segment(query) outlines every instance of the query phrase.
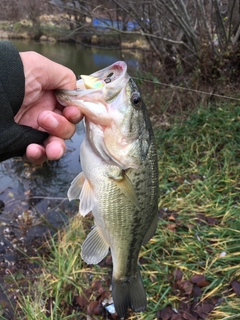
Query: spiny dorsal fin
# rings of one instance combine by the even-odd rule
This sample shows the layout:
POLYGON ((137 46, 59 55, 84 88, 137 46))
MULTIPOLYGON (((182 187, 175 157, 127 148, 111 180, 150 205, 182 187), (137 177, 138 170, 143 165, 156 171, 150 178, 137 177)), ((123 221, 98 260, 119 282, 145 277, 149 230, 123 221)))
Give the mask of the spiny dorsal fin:
POLYGON ((81 256, 84 261, 89 264, 96 264, 103 260, 103 258, 107 255, 109 250, 109 246, 108 244, 102 236, 99 231, 98 227, 94 227, 92 231, 89 233, 82 246, 81 256))
POLYGON ((112 176, 110 177, 116 184, 120 189, 125 196, 139 209, 140 209, 139 204, 135 190, 133 185, 131 181, 127 175, 123 170, 121 176, 114 177, 112 176))

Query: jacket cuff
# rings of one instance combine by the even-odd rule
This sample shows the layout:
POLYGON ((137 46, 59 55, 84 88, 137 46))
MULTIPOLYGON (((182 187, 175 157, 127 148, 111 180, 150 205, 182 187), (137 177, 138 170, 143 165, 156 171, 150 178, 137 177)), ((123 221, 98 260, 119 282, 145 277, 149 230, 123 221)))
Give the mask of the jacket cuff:
MULTIPOLYGON (((22 104, 24 98, 25 90, 25 80, 23 64, 18 51, 14 45, 9 41, 0 41, 0 81, 10 106, 11 106, 14 116, 16 115, 22 104)), ((0 108, 2 105, 0 96, 0 98, 0 108)))

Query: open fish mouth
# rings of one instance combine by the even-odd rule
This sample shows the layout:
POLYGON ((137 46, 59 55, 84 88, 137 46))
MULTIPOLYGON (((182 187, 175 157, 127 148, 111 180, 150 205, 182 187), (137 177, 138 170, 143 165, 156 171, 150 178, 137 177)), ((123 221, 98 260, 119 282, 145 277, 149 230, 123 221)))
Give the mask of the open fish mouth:
POLYGON ((77 81, 75 90, 68 90, 60 89, 56 90, 56 94, 58 98, 61 102, 63 96, 76 97, 79 99, 83 98, 86 95, 94 95, 94 93, 100 92, 107 101, 110 101, 116 96, 129 80, 129 77, 127 73, 127 64, 123 61, 119 61, 111 65, 90 75, 81 75, 79 80, 77 81))

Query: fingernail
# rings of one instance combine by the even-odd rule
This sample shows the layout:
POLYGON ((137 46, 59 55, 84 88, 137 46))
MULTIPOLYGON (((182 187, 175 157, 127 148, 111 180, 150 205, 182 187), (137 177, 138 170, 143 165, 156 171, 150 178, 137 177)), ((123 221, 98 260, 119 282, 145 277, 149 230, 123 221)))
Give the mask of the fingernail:
POLYGON ((65 151, 65 150, 61 145, 61 151, 59 153, 59 158, 60 158, 64 155, 65 151))
POLYGON ((56 128, 59 124, 58 120, 50 113, 46 113, 48 114, 46 115, 45 116, 42 120, 44 127, 47 128, 51 129, 56 128))

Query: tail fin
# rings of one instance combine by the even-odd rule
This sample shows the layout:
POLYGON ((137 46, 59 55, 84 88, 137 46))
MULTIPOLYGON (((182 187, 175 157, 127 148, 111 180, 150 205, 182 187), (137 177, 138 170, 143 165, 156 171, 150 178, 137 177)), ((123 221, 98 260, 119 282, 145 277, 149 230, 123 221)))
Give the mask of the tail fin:
POLYGON ((120 281, 113 278, 112 283, 112 290, 114 306, 117 313, 120 318, 124 318, 127 312, 128 306, 135 312, 140 312, 146 310, 146 296, 141 277, 140 270, 136 277, 128 279, 128 281, 120 281))

